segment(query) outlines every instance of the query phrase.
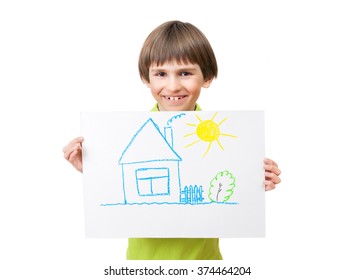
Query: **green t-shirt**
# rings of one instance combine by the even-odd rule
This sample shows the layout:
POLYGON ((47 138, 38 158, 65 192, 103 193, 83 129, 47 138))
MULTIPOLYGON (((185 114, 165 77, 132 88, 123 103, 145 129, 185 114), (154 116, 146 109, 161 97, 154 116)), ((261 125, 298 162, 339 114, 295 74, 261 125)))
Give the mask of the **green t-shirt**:
MULTIPOLYGON (((219 247, 219 238, 128 238, 127 260, 132 260, 222 260, 222 256, 219 247)), ((157 103, 151 111, 159 111, 157 103)), ((201 109, 197 103, 196 106, 195 111, 200 111, 201 109)))
POLYGON ((223 260, 219 249, 219 238, 128 238, 127 260, 132 260, 223 260))

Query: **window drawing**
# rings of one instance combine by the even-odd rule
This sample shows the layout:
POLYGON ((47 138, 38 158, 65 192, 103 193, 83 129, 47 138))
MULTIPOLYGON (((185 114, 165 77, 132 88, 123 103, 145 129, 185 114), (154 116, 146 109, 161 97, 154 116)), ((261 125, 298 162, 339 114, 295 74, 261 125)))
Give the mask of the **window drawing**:
POLYGON ((168 168, 141 168, 136 170, 136 177, 138 193, 141 196, 170 195, 170 185, 169 187, 170 179, 169 181, 170 176, 168 168))

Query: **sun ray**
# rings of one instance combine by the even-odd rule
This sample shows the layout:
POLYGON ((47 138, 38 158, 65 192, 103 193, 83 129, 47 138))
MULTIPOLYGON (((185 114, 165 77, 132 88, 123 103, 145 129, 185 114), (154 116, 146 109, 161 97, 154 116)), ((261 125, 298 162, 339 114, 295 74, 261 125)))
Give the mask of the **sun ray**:
POLYGON ((204 158, 208 152, 209 151, 212 144, 212 141, 211 141, 208 146, 208 147, 203 156, 204 158))
POLYGON ((220 122, 218 123, 218 127, 219 126, 225 121, 229 118, 227 117, 225 118, 220 122))
POLYGON ((196 124, 188 123, 185 125, 196 127, 198 125, 196 124))
POLYGON ((226 136, 234 138, 237 138, 237 136, 229 134, 221 133, 220 136, 226 136))
POLYGON ((185 145, 185 148, 189 147, 201 141, 201 139, 198 140, 192 143, 187 145, 186 147, 185 145))
POLYGON ((200 122, 204 122, 203 121, 197 114, 196 117, 200 122))
POLYGON ((196 132, 195 132, 188 134, 184 135, 184 137, 193 136, 191 135, 196 135, 196 132))
POLYGON ((213 120, 217 114, 217 112, 216 112, 211 119, 212 122, 213 120))
POLYGON ((220 141, 219 140, 218 138, 217 140, 216 140, 221 149, 224 150, 224 149, 220 141))

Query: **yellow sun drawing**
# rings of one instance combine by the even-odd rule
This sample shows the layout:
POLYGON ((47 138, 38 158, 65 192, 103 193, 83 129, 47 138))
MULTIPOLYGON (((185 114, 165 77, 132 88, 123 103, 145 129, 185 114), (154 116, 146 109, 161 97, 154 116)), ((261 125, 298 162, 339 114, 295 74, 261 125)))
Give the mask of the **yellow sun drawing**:
POLYGON ((202 120, 197 114, 196 116, 197 118, 200 122, 196 124, 189 123, 186 125, 196 127, 196 131, 192 133, 184 135, 184 137, 188 137, 190 136, 197 135, 199 139, 184 147, 186 148, 191 146, 201 141, 209 142, 208 146, 203 156, 204 157, 205 157, 211 147, 213 142, 216 141, 219 146, 223 151, 224 149, 219 139, 221 136, 225 136, 234 138, 238 137, 230 134, 222 133, 221 134, 220 128, 221 124, 228 119, 226 118, 225 118, 217 124, 214 120, 217 114, 217 112, 216 112, 211 119, 206 120, 202 120))

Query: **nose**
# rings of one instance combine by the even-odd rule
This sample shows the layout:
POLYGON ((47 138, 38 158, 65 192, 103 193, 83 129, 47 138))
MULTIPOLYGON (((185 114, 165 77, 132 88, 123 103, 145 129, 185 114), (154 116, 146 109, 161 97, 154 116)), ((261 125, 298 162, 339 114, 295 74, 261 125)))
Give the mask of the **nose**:
POLYGON ((172 92, 176 92, 180 90, 181 86, 179 79, 176 77, 169 77, 168 81, 167 79, 166 89, 172 92))

